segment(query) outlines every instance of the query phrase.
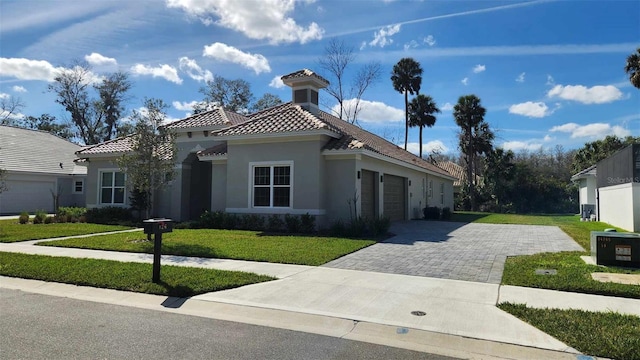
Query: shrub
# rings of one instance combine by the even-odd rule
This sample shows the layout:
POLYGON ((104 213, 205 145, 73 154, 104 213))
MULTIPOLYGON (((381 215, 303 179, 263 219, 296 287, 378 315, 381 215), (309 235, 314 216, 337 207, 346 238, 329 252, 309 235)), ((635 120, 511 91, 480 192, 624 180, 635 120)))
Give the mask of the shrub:
POLYGON ((440 209, 437 207, 425 207, 423 210, 424 218, 427 220, 436 220, 440 219, 440 209))
POLYGON ((239 224, 240 224, 239 218, 236 214, 226 213, 222 213, 223 215, 223 222, 222 227, 223 229, 232 230, 237 229, 239 224))
POLYGON ((196 221, 195 226, 199 228, 220 229, 224 227, 225 218, 226 214, 221 211, 209 212, 211 211, 204 211, 200 216, 198 220, 196 221))
POLYGON ((22 212, 19 217, 19 223, 22 224, 27 224, 29 221, 29 216, 28 212, 22 212))
POLYGON ((363 237, 366 233, 366 221, 360 215, 352 220, 348 225, 347 229, 346 236, 354 238, 359 238, 363 237))
POLYGON ((35 215, 33 221, 34 224, 40 224, 44 223, 44 222, 47 217, 47 213, 41 210, 37 210, 35 213, 35 215))
POLYGON ((446 220, 447 221, 451 219, 452 213, 449 207, 445 207, 442 209, 441 218, 442 220, 446 220))
POLYGON ((275 214, 273 214, 268 217, 267 224, 267 230, 271 232, 279 232, 283 230, 284 226, 284 222, 279 215, 275 214))
POLYGON ((59 207, 59 208, 56 214, 56 220, 59 222, 79 222, 81 218, 83 218, 87 211, 87 209, 83 207, 59 207))
POLYGON ((132 216, 130 210, 126 208, 111 206, 106 207, 89 209, 85 213, 86 221, 90 223, 105 224, 117 224, 132 221, 132 216))
POLYGON ((338 219, 333 222, 332 223, 329 228, 329 235, 336 237, 341 237, 346 236, 346 228, 344 222, 340 219, 338 219))
POLYGON ((391 223, 390 218, 386 216, 380 216, 369 220, 368 228, 371 235, 375 237, 383 235, 387 233, 390 227, 391 223))
POLYGON ((316 231, 315 222, 315 217, 307 213, 300 216, 300 231, 303 233, 312 233, 316 231))
POLYGON ((295 215, 286 214, 284 218, 287 230, 290 233, 299 233, 300 231, 301 222, 299 217, 295 215))
POLYGON ((53 222, 54 218, 51 216, 46 216, 44 220, 44 224, 50 224, 53 222))
POLYGON ((254 231, 260 231, 264 230, 264 217, 256 214, 246 214, 241 217, 239 227, 242 229, 254 231))

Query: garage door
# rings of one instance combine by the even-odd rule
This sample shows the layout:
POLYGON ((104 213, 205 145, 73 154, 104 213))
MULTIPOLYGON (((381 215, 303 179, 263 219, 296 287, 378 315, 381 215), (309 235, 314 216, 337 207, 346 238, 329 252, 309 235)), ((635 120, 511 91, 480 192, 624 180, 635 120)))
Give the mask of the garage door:
POLYGON ((375 176, 374 172, 366 170, 362 170, 361 187, 361 217, 371 219, 375 218, 375 176))
POLYGON ((405 179, 401 177, 384 174, 384 215, 390 218, 392 221, 405 220, 406 202, 405 179))
POLYGON ((0 193, 0 214, 17 214, 23 211, 32 213, 39 209, 47 212, 53 212, 53 199, 50 190, 55 189, 55 182, 43 181, 24 181, 8 180, 6 183, 8 190, 0 193))

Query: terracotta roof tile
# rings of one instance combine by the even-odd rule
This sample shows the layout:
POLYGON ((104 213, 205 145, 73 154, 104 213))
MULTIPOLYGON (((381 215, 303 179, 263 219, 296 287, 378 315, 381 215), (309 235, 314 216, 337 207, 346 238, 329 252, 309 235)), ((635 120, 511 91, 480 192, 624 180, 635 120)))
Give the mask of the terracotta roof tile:
POLYGON ((329 84, 329 81, 311 70, 307 69, 304 69, 285 75, 281 77, 281 80, 285 80, 298 78, 309 77, 314 77, 326 83, 327 84, 329 84))
POLYGON ((461 166, 457 164, 450 161, 438 162, 437 166, 444 169, 456 178, 453 185, 456 186, 462 186, 462 179, 466 179, 465 169, 461 166))
POLYGON ((227 145, 228 144, 224 143, 223 144, 219 144, 209 148, 202 150, 197 153, 198 156, 215 156, 226 155, 227 153, 227 145))
POLYGON ((246 117, 240 114, 220 108, 218 108, 213 110, 194 115, 167 125, 167 128, 175 129, 184 128, 204 127, 221 126, 219 125, 229 126, 238 124, 248 120, 246 117))
MULTIPOLYGON (((120 154, 132 151, 134 144, 134 135, 130 135, 118 138, 94 145, 85 147, 75 153, 80 159, 88 157, 88 155, 105 154, 120 154)), ((163 153, 162 159, 168 159, 170 156, 170 150, 168 145, 160 149, 160 152, 163 153)))

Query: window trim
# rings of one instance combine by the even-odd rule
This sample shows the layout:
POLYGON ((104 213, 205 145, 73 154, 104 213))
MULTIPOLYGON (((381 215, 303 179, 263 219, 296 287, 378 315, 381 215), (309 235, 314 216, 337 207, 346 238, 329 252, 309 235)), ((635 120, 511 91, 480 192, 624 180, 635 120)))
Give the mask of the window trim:
POLYGON ((127 175, 118 168, 106 168, 98 170, 97 193, 97 204, 100 206, 128 206, 127 189, 126 183, 127 179, 127 175), (111 187, 113 189, 120 188, 124 188, 124 195, 122 203, 114 203, 113 200, 115 192, 112 192, 112 202, 108 203, 102 202, 102 191, 103 187, 102 185, 103 173, 120 173, 124 174, 124 186, 115 187, 115 175, 112 175, 114 181, 111 187))
POLYGON ((72 182, 72 194, 83 194, 85 190, 85 179, 74 179, 72 182), (77 191, 76 189, 76 185, 79 181, 81 184, 81 191, 77 191))
POLYGON ((430 179, 428 182, 428 198, 433 198, 433 180, 430 179))
POLYGON ((442 207, 444 204, 444 192, 445 186, 444 182, 441 182, 440 185, 440 203, 442 207))
POLYGON ((294 193, 294 161, 266 161, 264 162, 249 162, 248 197, 248 208, 259 209, 293 209, 294 193), (289 168, 289 207, 281 206, 273 206, 273 191, 274 187, 273 182, 273 177, 274 167, 278 167, 281 166, 288 166, 289 168), (256 167, 270 167, 270 182, 269 186, 270 192, 270 206, 254 206, 254 195, 255 183, 254 172, 256 167))

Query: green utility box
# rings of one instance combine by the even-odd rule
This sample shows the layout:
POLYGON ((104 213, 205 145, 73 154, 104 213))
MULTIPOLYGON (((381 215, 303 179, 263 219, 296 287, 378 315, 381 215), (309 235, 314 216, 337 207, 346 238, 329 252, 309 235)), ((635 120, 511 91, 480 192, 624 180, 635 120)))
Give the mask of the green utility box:
POLYGON ((607 232, 600 232, 592 231, 590 239, 591 255, 596 261, 597 265, 604 265, 626 267, 640 268, 640 234, 632 233, 624 233, 605 231, 607 232))

